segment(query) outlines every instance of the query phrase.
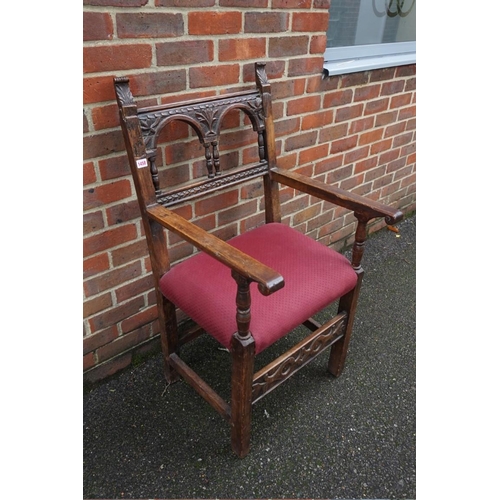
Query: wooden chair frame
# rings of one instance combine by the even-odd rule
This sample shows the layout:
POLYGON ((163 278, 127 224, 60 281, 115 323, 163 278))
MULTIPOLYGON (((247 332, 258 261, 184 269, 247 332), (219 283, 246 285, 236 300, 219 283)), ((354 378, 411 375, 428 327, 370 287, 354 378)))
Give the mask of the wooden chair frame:
POLYGON ((367 233, 367 223, 374 218, 384 217, 387 224, 396 224, 403 216, 399 210, 328 185, 300 174, 281 169, 277 166, 270 83, 265 74, 265 63, 255 63, 256 89, 179 103, 138 108, 130 90, 128 77, 119 77, 114 79, 121 124, 150 254, 157 299, 165 378, 170 384, 181 376, 230 423, 232 449, 241 458, 249 452, 252 405, 287 379, 326 349, 330 348, 328 371, 338 377, 344 367, 363 275, 361 264, 367 233), (267 366, 254 373, 255 346, 251 331, 251 306, 250 283, 255 281, 261 294, 272 294, 284 286, 283 277, 275 271, 175 213, 168 207, 256 177, 263 177, 266 223, 280 222, 279 184, 284 185, 353 211, 357 222, 352 254, 352 266, 358 277, 355 288, 340 298, 337 315, 322 326, 311 318, 303 324, 311 330, 311 334, 267 366), (159 288, 159 279, 171 268, 164 228, 173 232, 230 268, 235 284, 236 321, 237 329, 231 340, 232 369, 231 400, 228 404, 180 358, 179 348, 203 332, 198 329, 179 336, 176 317, 176 306, 164 297, 159 288), (172 120, 179 120, 192 126, 204 147, 208 177, 189 186, 165 192, 160 189, 156 162, 156 143, 160 130, 172 120), (248 116, 258 137, 259 162, 228 173, 220 172, 218 137, 221 120, 230 109, 240 109, 248 116))

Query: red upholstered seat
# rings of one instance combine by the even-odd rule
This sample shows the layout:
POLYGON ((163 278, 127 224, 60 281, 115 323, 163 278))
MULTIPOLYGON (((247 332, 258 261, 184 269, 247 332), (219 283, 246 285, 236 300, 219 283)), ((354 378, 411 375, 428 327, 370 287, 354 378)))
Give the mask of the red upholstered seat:
MULTIPOLYGON (((255 283, 251 284, 252 300, 250 329, 255 340, 256 353, 260 352, 332 302, 355 287, 358 278, 347 259, 339 253, 285 225, 271 222, 230 240, 230 244, 279 272, 284 277, 285 287, 267 297, 260 294, 255 283)), ((160 288, 163 294, 229 350, 232 335, 236 330, 236 285, 229 268, 206 254, 201 252, 172 268, 160 279, 160 288)))

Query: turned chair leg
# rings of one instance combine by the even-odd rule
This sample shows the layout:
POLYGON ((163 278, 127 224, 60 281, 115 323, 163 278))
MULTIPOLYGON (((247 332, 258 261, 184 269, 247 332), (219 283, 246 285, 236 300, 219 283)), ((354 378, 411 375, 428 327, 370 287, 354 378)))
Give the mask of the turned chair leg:
POLYGON ((338 311, 346 311, 348 314, 345 335, 331 346, 328 368, 329 372, 336 377, 340 376, 344 368, 346 358, 353 326, 357 304, 363 276, 363 272, 361 269, 358 273, 358 280, 355 288, 345 295, 340 299, 338 311))
POLYGON ((252 387, 254 366, 255 346, 253 338, 241 338, 237 333, 233 335, 232 344, 232 371, 231 394, 231 440, 232 448, 236 455, 241 458, 245 457, 249 453, 250 443, 251 413, 252 409, 252 387))

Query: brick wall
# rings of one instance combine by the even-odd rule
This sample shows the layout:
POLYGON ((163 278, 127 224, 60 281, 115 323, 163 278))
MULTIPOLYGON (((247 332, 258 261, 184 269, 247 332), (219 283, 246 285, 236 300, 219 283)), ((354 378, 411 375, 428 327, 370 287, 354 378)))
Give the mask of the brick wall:
MULTIPOLYGON (((112 82, 113 76, 129 75, 134 93, 142 103, 158 103, 158 94, 171 94, 171 99, 181 96, 209 95, 248 87, 253 81, 253 63, 257 60, 268 61, 267 69, 272 88, 279 163, 282 168, 297 170, 327 182, 397 207, 408 213, 415 209, 415 137, 416 65, 377 70, 322 79, 322 67, 328 21, 328 0, 84 0, 84 198, 84 379, 97 381, 130 364, 134 355, 156 348, 158 329, 150 266, 119 125, 112 82)), ((224 197, 230 208, 225 210, 213 199, 195 202, 179 209, 182 214, 193 218, 197 224, 226 238, 263 222, 259 182, 228 191, 224 197)), ((283 188, 283 221, 337 249, 351 242, 355 222, 351 213, 283 188)), ((171 127, 160 151, 160 166, 172 165, 163 182, 180 182, 200 169, 203 162, 201 147, 187 127, 171 127)), ((255 160, 247 135, 240 142, 234 132, 249 125, 240 116, 229 118, 221 148, 226 164, 255 160)), ((175 260, 189 255, 194 249, 170 235, 175 260)), ((381 228, 380 222, 371 231, 381 228)))

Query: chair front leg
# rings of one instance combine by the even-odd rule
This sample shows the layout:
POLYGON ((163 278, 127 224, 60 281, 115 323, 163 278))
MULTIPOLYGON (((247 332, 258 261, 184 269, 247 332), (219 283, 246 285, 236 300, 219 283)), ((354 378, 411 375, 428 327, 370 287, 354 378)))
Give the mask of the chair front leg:
POLYGON ((354 213, 358 220, 355 236, 355 241, 353 246, 351 264, 357 275, 357 282, 355 288, 340 298, 338 312, 345 311, 348 313, 346 329, 343 337, 332 345, 328 366, 328 370, 336 377, 340 376, 344 368, 346 358, 354 322, 356 309, 364 272, 361 266, 361 262, 364 251, 365 243, 367 236, 367 224, 369 218, 360 214, 354 213))
POLYGON ((328 364, 328 369, 330 373, 336 377, 340 376, 344 368, 346 358, 348 349, 353 327, 359 294, 361 287, 363 275, 363 271, 357 271, 358 276, 358 280, 355 288, 340 298, 338 312, 346 311, 348 313, 344 336, 332 345, 330 352, 330 356, 328 364))
POLYGON ((231 395, 231 440, 232 448, 238 457, 243 458, 248 454, 250 446, 251 412, 252 406, 252 388, 255 352, 255 343, 250 331, 250 281, 234 272, 233 277, 236 281, 238 288, 236 301, 237 309, 236 318, 238 330, 233 336, 231 342, 232 364, 231 395))

